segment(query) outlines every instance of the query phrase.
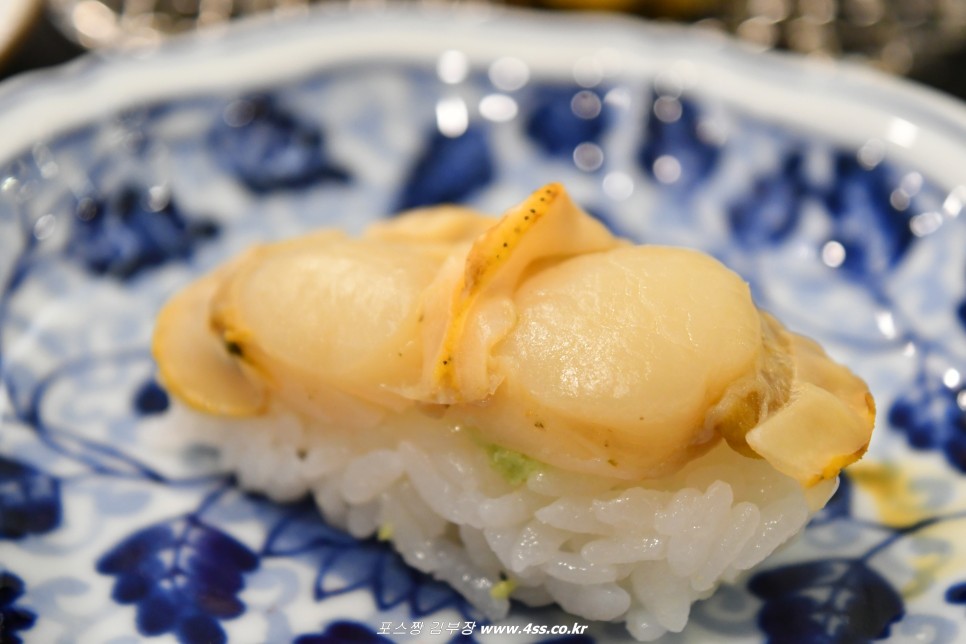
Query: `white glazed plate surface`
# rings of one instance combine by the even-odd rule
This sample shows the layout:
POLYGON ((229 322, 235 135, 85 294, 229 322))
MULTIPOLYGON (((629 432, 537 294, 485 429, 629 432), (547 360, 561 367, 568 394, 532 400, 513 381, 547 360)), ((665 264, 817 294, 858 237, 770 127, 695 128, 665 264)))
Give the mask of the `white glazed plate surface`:
MULTIPOLYGON (((741 582, 694 606, 688 628, 670 641, 858 641, 887 636, 895 641, 954 642, 966 635, 966 219, 966 109, 929 92, 858 70, 757 55, 697 33, 599 17, 553 17, 479 10, 453 14, 317 12, 293 21, 253 23, 126 60, 89 60, 0 89, 0 431, 0 632, 4 641, 89 642, 183 641, 304 642, 376 641, 422 622, 421 639, 487 641, 478 628, 462 635, 471 614, 452 590, 405 567, 384 543, 355 540, 322 524, 310 502, 283 506, 247 495, 211 468, 211 454, 184 450, 159 431, 169 401, 156 382, 148 348, 154 315, 172 291, 257 240, 276 239, 326 225, 357 231, 402 207, 453 200, 498 213, 547 181, 562 181, 580 203, 621 234, 640 241, 688 245, 714 254, 749 280, 758 303, 798 331, 816 338, 870 382, 880 416, 871 451, 799 539, 741 582)), ((515 608, 506 624, 569 625, 574 619, 555 611, 515 608)), ((594 623, 585 635, 535 638, 562 642, 621 641, 624 627, 594 623)))

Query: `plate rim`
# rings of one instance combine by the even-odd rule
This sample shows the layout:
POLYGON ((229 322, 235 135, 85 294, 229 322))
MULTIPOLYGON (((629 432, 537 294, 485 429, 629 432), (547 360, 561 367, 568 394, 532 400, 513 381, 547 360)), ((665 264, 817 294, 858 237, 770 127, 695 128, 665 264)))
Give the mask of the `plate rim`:
POLYGON ((632 58, 623 71, 636 73, 683 60, 700 67, 695 90, 740 106, 751 113, 858 145, 869 138, 870 118, 876 120, 891 155, 926 166, 932 179, 950 188, 966 183, 966 141, 966 104, 931 88, 849 61, 823 62, 788 52, 760 51, 733 38, 691 26, 652 22, 622 14, 565 12, 549 14, 532 10, 484 5, 472 8, 395 6, 376 10, 340 5, 318 5, 307 11, 255 16, 193 34, 175 37, 149 49, 93 51, 60 67, 28 73, 0 84, 0 126, 6 134, 0 141, 0 164, 28 151, 35 144, 137 105, 230 90, 236 93, 256 86, 276 84, 307 78, 341 62, 392 58, 394 62, 429 62, 441 52, 458 45, 474 64, 526 49, 545 73, 553 67, 548 47, 568 32, 586 41, 561 45, 575 56, 590 55, 611 43, 632 58), (285 65, 250 65, 256 52, 285 65), (187 61, 192 64, 190 75, 178 71, 187 61), (795 95, 796 113, 784 112, 795 95), (294 51, 305 55, 299 60, 287 57, 294 51), (845 116, 844 123, 827 122, 845 116))

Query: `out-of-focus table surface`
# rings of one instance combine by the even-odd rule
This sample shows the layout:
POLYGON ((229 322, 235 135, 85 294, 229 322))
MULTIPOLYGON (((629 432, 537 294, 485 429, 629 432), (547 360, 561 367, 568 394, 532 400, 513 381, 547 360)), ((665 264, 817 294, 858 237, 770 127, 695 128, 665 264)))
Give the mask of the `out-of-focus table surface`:
MULTIPOLYGON (((85 50, 61 34, 44 11, 40 11, 38 17, 20 40, 19 44, 4 58, 0 58, 0 81, 37 69, 58 65, 82 55, 85 50)), ((911 79, 932 87, 961 100, 966 101, 966 56, 966 34, 963 43, 942 56, 914 65, 907 75, 911 79)))

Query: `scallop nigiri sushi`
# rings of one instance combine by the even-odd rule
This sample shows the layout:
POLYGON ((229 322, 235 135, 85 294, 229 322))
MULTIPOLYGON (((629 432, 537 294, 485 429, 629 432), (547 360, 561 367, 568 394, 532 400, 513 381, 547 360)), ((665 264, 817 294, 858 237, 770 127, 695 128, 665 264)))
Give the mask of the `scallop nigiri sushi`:
POLYGON ((644 641, 685 627, 691 604, 758 563, 800 530, 833 494, 840 470, 863 455, 871 436, 876 411, 866 384, 808 339, 792 333, 754 304, 747 283, 717 260, 690 249, 634 244, 616 237, 572 202, 561 185, 551 183, 497 219, 451 205, 414 211, 373 226, 357 239, 335 230, 256 247, 175 294, 158 316, 153 345, 161 380, 191 416, 200 440, 215 444, 243 486, 282 500, 312 494, 326 520, 359 536, 389 540, 409 564, 449 583, 492 620, 506 616, 512 599, 533 605, 554 604, 590 620, 623 621, 633 636, 644 641))

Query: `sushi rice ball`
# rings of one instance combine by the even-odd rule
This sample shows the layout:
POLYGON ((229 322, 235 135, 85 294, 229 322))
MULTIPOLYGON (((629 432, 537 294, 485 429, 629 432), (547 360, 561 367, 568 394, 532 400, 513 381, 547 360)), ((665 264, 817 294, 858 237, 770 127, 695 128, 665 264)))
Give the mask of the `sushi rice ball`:
POLYGON ((572 202, 561 185, 551 183, 497 219, 452 205, 418 210, 372 226, 358 239, 332 229, 252 249, 177 293, 159 314, 152 346, 162 381, 179 403, 172 412, 198 442, 213 445, 244 488, 284 501, 312 494, 325 520, 359 537, 387 539, 410 565, 450 584, 492 621, 507 616, 512 599, 534 606, 554 604, 584 619, 623 622, 635 638, 647 641, 685 628, 691 604, 758 563, 798 532, 835 491, 839 470, 862 456, 871 437, 876 409, 866 384, 808 339, 793 333, 755 306, 746 283, 715 259, 690 249, 634 244, 616 237, 572 202))

